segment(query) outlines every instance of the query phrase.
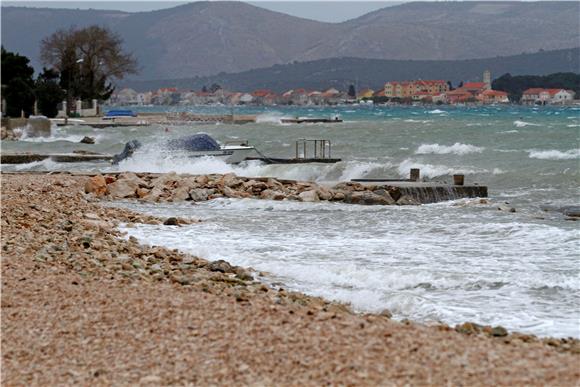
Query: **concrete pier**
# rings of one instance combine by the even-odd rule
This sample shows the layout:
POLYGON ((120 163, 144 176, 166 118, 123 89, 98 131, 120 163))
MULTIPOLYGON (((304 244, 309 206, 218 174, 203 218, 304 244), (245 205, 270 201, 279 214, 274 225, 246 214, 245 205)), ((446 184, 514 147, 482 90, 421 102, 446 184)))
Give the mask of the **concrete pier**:
POLYGON ((13 153, 2 153, 0 156, 0 162, 3 164, 23 164, 50 159, 56 162, 81 162, 104 161, 112 161, 113 155, 103 154, 67 153, 57 154, 25 154, 21 153, 17 154, 13 153))
POLYGON ((460 199, 465 198, 488 197, 488 190, 487 186, 473 185, 452 185, 440 183, 414 182, 390 182, 386 185, 397 189, 401 196, 405 195, 422 204, 427 204, 460 199))

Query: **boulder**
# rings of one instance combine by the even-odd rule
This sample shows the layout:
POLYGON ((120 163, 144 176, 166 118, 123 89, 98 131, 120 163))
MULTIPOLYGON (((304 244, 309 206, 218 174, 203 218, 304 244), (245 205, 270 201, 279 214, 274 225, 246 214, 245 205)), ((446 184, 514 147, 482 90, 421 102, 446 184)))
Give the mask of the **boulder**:
POLYGON ((200 175, 195 178, 195 181, 199 184, 203 186, 203 185, 207 185, 209 181, 209 177, 206 175, 200 175))
POLYGON ((333 189, 333 195, 331 200, 336 201, 343 201, 345 198, 345 193, 341 191, 334 191, 333 189))
POLYGON ((333 196, 332 192, 328 189, 324 187, 319 187, 316 192, 317 192, 319 199, 322 200, 328 201, 332 199, 333 196))
POLYGON ((140 187, 147 187, 148 183, 144 180, 139 177, 134 173, 130 172, 126 172, 119 175, 117 180, 124 180, 131 181, 138 185, 140 187))
POLYGON ((82 139, 81 138, 80 143, 89 144, 95 144, 95 138, 87 136, 86 136, 82 139))
POLYGON ((95 196, 100 197, 106 195, 108 191, 108 189, 105 178, 101 174, 96 176, 92 177, 85 183, 85 192, 94 194, 95 196))
MULTIPOLYGON (((159 187, 154 187, 154 188, 150 190, 147 194, 142 197, 144 201, 152 202, 156 202, 160 201, 161 197, 165 195, 165 193, 163 189, 159 187)), ((135 192, 139 195, 137 191, 135 192)))
POLYGON ((240 192, 237 191, 227 186, 224 186, 222 191, 224 196, 230 198, 239 198, 241 197, 240 192))
POLYGON ((511 213, 515 213, 516 211, 516 209, 515 208, 510 206, 506 204, 500 204, 497 209, 500 211, 510 212, 511 213))
POLYGON ((227 262, 223 260, 216 260, 218 261, 214 261, 207 264, 206 269, 210 271, 217 272, 228 273, 232 273, 234 272, 234 268, 227 262))
POLYGON ((171 173, 165 174, 162 175, 155 179, 151 182, 151 186, 160 188, 171 187, 175 186, 177 181, 179 180, 179 178, 176 173, 172 172, 171 173))
POLYGON ((177 218, 173 217, 168 217, 163 223, 163 225, 166 225, 179 226, 179 224, 177 218))
POLYGON ((355 182, 342 182, 333 187, 333 189, 343 191, 362 191, 366 190, 365 186, 359 183, 355 182))
POLYGON ((113 183, 108 185, 109 194, 114 198, 126 198, 135 196, 136 191, 139 187, 138 183, 135 180, 119 179, 113 183))
POLYGON ((356 191, 345 195, 344 203, 368 205, 387 205, 392 204, 393 201, 381 196, 368 191, 356 191))
POLYGON ((139 188, 136 190, 136 194, 138 198, 142 198, 148 195, 150 191, 148 189, 144 188, 139 188))
POLYGON ((262 199, 271 200, 284 200, 286 197, 285 193, 275 190, 271 189, 267 189, 263 191, 262 191, 260 195, 261 200, 262 199))
POLYGON ((403 195, 397 200, 396 204, 399 205, 419 205, 422 204, 412 197, 408 195, 403 195))
POLYGON ((266 183, 257 181, 255 180, 250 180, 248 181, 243 183, 243 187, 247 192, 251 192, 254 194, 258 194, 267 189, 268 189, 268 185, 266 183))
POLYGON ((268 188, 280 191, 283 191, 284 189, 284 185, 277 180, 269 177, 266 183, 268 188))
POLYGON ((173 191, 171 197, 171 198, 174 202, 187 200, 190 199, 190 192, 189 194, 190 188, 188 187, 179 187, 173 191))
POLYGON ((197 182, 197 178, 191 177, 187 177, 181 179, 177 181, 177 187, 179 188, 183 187, 188 189, 189 190, 196 188, 202 188, 201 184, 197 182))
POLYGON ((375 193, 373 194, 383 197, 387 201, 389 205, 395 204, 395 200, 391 197, 390 192, 384 189, 378 189, 372 192, 375 193))
POLYGON ((306 202, 316 202, 320 200, 316 190, 308 190, 310 191, 305 191, 299 194, 299 197, 301 201, 306 202))
POLYGON ((189 190, 189 194, 192 200, 197 202, 198 201, 206 201, 211 194, 212 196, 215 192, 215 190, 213 189, 200 188, 196 189, 189 190))
POLYGON ((218 185, 225 187, 229 187, 231 188, 236 187, 242 184, 242 180, 238 179, 236 175, 233 173, 226 173, 228 174, 224 174, 220 179, 219 178, 218 185))

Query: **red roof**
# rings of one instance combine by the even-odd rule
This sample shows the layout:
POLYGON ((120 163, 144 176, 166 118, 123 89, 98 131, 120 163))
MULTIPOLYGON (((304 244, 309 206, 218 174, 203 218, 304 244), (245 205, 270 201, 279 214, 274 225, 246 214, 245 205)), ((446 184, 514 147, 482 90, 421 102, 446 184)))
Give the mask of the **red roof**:
POLYGON ((539 94, 545 90, 546 89, 540 88, 529 88, 524 91, 523 94, 529 94, 534 95, 539 94))
POLYGON ((466 82, 462 87, 462 88, 467 89, 482 89, 486 87, 487 85, 486 83, 482 82, 466 82))
POLYGON ((160 88, 158 91, 162 93, 166 93, 175 92, 177 91, 177 88, 173 87, 169 88, 160 88))
POLYGON ((545 91, 549 93, 552 96, 563 90, 564 89, 545 89, 545 91))
POLYGON ((493 90, 487 90, 481 93, 481 94, 485 96, 490 96, 490 97, 494 96, 501 97, 507 97, 508 93, 503 91, 493 90))
POLYGON ((258 90, 254 90, 256 91, 252 92, 252 95, 256 97, 265 97, 272 94, 273 93, 269 90, 265 89, 260 89, 258 90))

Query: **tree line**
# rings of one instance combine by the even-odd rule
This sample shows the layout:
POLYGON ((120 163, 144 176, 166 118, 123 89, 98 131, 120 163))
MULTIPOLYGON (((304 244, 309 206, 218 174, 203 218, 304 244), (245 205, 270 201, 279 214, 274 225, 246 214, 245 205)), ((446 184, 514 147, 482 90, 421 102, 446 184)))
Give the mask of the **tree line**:
POLYGON ((123 51, 122 40, 108 29, 96 25, 81 29, 72 27, 67 30, 59 30, 41 41, 40 49, 42 62, 47 66, 34 80, 34 69, 29 65, 30 61, 27 57, 7 51, 3 46, 1 50, 2 97, 5 102, 5 115, 13 117, 20 116, 23 112, 26 117, 33 113, 35 101, 39 113, 54 118, 58 112, 58 104, 65 100, 67 101, 67 115, 71 115, 75 100, 107 100, 115 90, 113 80, 123 79, 124 75, 137 73, 137 63, 132 55, 123 51))
POLYGON ((580 74, 568 72, 566 73, 556 73, 543 76, 526 75, 516 76, 507 73, 496 79, 492 83, 492 89, 497 90, 508 92, 508 98, 513 102, 519 102, 525 90, 531 88, 552 88, 572 90, 576 93, 576 96, 580 95, 580 74))

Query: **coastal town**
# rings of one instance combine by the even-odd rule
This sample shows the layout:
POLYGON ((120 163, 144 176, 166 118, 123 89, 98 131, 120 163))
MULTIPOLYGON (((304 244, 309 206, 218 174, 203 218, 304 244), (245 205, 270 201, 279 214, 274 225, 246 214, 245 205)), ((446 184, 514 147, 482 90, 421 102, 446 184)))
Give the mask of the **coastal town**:
MULTIPOLYGON (((482 82, 461 82, 456 88, 452 87, 451 82, 443 80, 429 80, 387 81, 382 88, 375 90, 366 87, 357 91, 353 85, 346 90, 340 90, 333 87, 323 90, 308 90, 304 88, 292 89, 278 93, 269 89, 258 89, 251 91, 231 91, 217 85, 197 91, 180 89, 176 87, 164 87, 154 91, 139 92, 130 88, 124 88, 113 94, 109 101, 109 105, 130 106, 167 105, 245 105, 265 106, 284 105, 306 106, 352 104, 447 104, 454 105, 477 104, 481 105, 496 104, 506 104, 511 102, 507 91, 493 90, 490 70, 483 73, 482 82)), ((524 91, 520 103, 525 104, 547 105, 556 104, 569 104, 574 101, 575 92, 571 90, 559 89, 530 88, 524 91)))

